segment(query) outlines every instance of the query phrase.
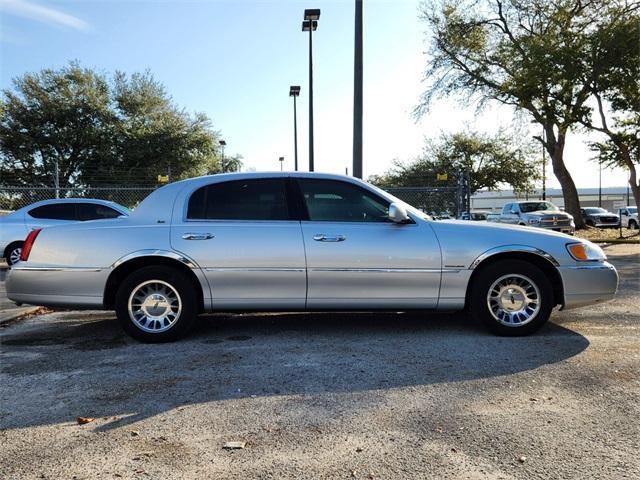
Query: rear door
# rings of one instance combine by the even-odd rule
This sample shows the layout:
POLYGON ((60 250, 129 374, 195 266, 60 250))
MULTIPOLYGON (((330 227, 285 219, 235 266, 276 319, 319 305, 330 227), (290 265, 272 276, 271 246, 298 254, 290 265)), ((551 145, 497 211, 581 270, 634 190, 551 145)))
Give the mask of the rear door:
POLYGON ((187 195, 181 222, 174 222, 171 228, 171 243, 173 248, 194 259, 204 271, 212 290, 213 305, 214 309, 284 309, 301 310, 305 307, 306 287, 305 257, 300 222, 291 215, 287 200, 286 179, 281 177, 220 182, 202 186, 187 195))

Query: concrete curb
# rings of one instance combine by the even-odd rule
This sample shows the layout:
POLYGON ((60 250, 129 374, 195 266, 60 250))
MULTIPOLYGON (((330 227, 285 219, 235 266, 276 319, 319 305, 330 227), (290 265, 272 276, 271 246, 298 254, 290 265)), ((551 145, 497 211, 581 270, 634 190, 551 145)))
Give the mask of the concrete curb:
POLYGON ((28 307, 18 307, 0 311, 0 326, 12 322, 19 320, 21 317, 26 316, 35 312, 42 308, 37 306, 30 306, 28 307))

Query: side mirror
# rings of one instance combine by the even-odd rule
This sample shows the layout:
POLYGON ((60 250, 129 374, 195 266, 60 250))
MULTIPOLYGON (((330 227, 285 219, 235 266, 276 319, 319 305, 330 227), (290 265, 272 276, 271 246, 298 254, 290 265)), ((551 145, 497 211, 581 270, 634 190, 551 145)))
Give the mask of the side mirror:
POLYGON ((388 215, 389 219, 395 223, 399 223, 400 224, 409 222, 410 220, 405 208, 401 205, 397 203, 392 203, 389 207, 388 215))

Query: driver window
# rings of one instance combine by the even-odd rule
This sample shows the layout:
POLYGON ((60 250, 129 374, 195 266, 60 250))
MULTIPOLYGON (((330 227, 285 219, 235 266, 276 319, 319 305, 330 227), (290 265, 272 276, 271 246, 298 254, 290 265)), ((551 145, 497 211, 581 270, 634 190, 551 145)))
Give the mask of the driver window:
POLYGON ((345 182, 331 180, 297 179, 300 187, 309 216, 309 221, 346 222, 391 222, 388 216, 389 202, 358 186, 345 182))

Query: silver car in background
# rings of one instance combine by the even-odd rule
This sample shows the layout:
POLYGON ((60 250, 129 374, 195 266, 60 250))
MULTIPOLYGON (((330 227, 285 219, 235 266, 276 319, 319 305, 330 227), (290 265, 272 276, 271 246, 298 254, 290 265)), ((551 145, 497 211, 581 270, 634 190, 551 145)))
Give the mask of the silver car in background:
POLYGON ((220 311, 433 310, 469 310, 495 334, 514 336, 533 333, 547 321, 554 307, 571 308, 613 299, 618 283, 617 272, 597 245, 556 232, 489 223, 450 220, 436 221, 380 189, 353 178, 328 174, 278 172, 211 175, 172 183, 151 193, 128 218, 62 226, 32 231, 26 241, 24 259, 7 275, 7 296, 15 302, 53 306, 114 309, 125 331, 141 341, 159 342, 177 339, 187 333, 200 312, 220 311))
POLYGON ((128 216, 131 212, 125 207, 110 201, 80 198, 69 198, 65 199, 53 199, 36 202, 13 212, 5 216, 0 217, 0 256, 4 258, 10 267, 20 259, 23 243, 28 233, 33 229, 65 224, 73 222, 102 219, 111 219, 123 216, 128 216))

